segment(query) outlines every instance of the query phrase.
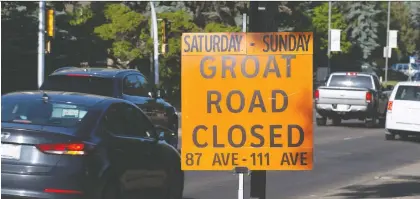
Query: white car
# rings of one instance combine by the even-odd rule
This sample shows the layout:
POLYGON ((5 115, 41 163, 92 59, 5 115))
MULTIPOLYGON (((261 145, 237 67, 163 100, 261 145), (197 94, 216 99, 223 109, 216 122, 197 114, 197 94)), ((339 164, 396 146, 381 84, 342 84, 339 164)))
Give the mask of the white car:
POLYGON ((409 137, 407 136, 420 136, 420 82, 399 82, 394 88, 390 96, 387 109, 385 130, 385 136, 386 140, 391 140, 395 139, 395 136, 398 135, 404 139, 409 137))

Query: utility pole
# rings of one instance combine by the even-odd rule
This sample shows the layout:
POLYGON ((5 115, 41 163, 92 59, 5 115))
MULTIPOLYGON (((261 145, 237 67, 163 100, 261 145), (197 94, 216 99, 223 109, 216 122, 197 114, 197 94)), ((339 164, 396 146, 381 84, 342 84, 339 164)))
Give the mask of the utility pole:
POLYGON ((156 86, 158 86, 159 82, 159 63, 158 59, 159 55, 158 48, 159 43, 158 42, 158 33, 157 22, 157 18, 153 1, 150 1, 151 12, 152 24, 151 33, 152 31, 151 37, 152 35, 154 46, 153 58, 154 72, 154 81, 156 86))
POLYGON ((331 2, 330 0, 328 3, 328 55, 327 53, 328 59, 328 76, 331 72, 330 60, 331 56, 331 5, 332 7, 331 2))
POLYGON ((38 39, 38 63, 37 78, 38 88, 40 88, 43 82, 44 78, 45 64, 44 60, 45 50, 45 41, 44 37, 45 31, 45 1, 41 0, 39 3, 39 20, 38 39))
POLYGON ((387 20, 387 35, 386 33, 387 37, 386 45, 385 60, 385 83, 387 83, 388 79, 388 58, 390 49, 389 48, 389 39, 390 23, 390 13, 391 1, 388 1, 388 5, 387 20))

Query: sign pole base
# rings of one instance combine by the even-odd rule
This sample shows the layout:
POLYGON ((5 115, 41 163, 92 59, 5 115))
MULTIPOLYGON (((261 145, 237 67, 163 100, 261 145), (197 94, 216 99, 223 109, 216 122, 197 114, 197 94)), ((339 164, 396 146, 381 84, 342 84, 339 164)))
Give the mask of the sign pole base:
POLYGON ((244 175, 243 173, 239 173, 238 184, 239 184, 238 189, 238 199, 243 199, 244 191, 243 189, 244 175))
POLYGON ((264 170, 259 170, 255 171, 252 171, 250 178, 250 184, 251 188, 250 193, 251 198, 266 199, 266 171, 264 170))
POLYGON ((249 172, 249 170, 245 167, 236 167, 234 170, 235 173, 238 174, 238 199, 244 199, 244 174, 249 172))

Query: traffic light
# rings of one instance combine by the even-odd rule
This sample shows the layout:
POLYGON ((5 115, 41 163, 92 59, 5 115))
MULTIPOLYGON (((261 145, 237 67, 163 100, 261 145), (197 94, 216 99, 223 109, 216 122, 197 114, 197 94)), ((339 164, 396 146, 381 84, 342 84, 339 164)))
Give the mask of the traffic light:
POLYGON ((166 54, 168 51, 168 46, 167 42, 168 44, 169 33, 171 28, 170 23, 167 19, 163 19, 162 22, 162 54, 166 54))
POLYGON ((163 19, 162 28, 162 42, 163 44, 167 44, 168 40, 169 33, 171 26, 170 28, 170 23, 167 19, 163 19))
POLYGON ((55 27, 54 28, 55 24, 55 20, 54 11, 53 9, 48 9, 47 14, 47 32, 48 36, 53 37, 54 37, 55 27))

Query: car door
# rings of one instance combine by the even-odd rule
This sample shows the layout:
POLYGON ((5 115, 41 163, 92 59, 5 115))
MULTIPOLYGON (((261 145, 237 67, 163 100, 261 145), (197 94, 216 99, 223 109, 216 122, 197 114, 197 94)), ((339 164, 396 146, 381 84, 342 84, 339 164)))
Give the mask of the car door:
MULTIPOLYGON (((168 121, 168 117, 164 104, 161 99, 157 98, 155 95, 154 97, 150 97, 150 100, 147 102, 150 104, 151 110, 150 110, 153 114, 152 113, 150 118, 151 118, 154 123, 160 125, 167 126, 168 121)), ((152 87, 145 76, 144 76, 140 74, 136 76, 140 82, 141 88, 141 95, 145 96, 149 94, 149 91, 153 96, 155 92, 152 92, 152 87)))
POLYGON ((377 113, 382 116, 385 116, 386 112, 387 103, 388 99, 387 95, 384 93, 381 85, 379 80, 376 76, 372 76, 374 83, 375 89, 377 93, 378 100, 377 101, 378 105, 377 106, 377 113))
POLYGON ((116 103, 109 107, 101 121, 101 128, 107 139, 106 143, 111 164, 111 166, 118 174, 120 180, 121 186, 125 193, 132 195, 140 194, 144 190, 151 187, 149 181, 150 168, 155 164, 156 164, 152 158, 152 146, 153 144, 151 139, 147 140, 143 139, 142 133, 142 129, 135 130, 140 122, 130 118, 132 115, 132 107, 137 108, 123 103, 116 103))
POLYGON ((165 179, 165 165, 161 156, 161 147, 160 147, 154 126, 143 112, 139 108, 134 105, 126 103, 123 104, 124 116, 128 130, 126 136, 133 140, 133 142, 138 150, 134 152, 134 157, 139 156, 138 160, 141 162, 137 162, 136 165, 142 168, 136 174, 142 177, 143 181, 142 187, 151 188, 157 188, 162 187, 165 179))
POLYGON ((148 91, 148 89, 144 89, 139 78, 138 79, 138 74, 130 74, 123 78, 123 99, 125 99, 135 104, 146 113, 155 124, 159 124, 159 121, 157 120, 156 113, 155 101, 152 96, 152 92, 148 91))

